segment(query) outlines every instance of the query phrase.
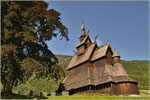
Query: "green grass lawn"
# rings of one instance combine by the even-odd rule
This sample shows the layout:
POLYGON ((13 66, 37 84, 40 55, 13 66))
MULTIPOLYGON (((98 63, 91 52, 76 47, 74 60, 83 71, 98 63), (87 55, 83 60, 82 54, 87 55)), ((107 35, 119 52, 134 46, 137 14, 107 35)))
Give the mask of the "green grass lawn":
POLYGON ((148 94, 144 94, 146 93, 142 94, 144 96, 137 97, 123 96, 117 96, 103 95, 95 95, 97 94, 89 96, 85 95, 79 95, 65 96, 49 96, 46 98, 51 99, 149 99, 149 98, 148 94))
POLYGON ((77 96, 61 96, 53 97, 49 96, 48 99, 150 99, 147 97, 135 97, 121 96, 108 96, 104 95, 102 96, 97 95, 89 96, 79 95, 75 95, 77 96))
POLYGON ((144 92, 140 91, 140 97, 136 97, 124 96, 117 96, 103 95, 95 95, 97 94, 88 96, 86 95, 78 95, 64 96, 54 96, 40 97, 41 96, 37 97, 33 97, 21 96, 16 94, 4 96, 5 95, 2 95, 2 99, 149 99, 149 94, 144 92))

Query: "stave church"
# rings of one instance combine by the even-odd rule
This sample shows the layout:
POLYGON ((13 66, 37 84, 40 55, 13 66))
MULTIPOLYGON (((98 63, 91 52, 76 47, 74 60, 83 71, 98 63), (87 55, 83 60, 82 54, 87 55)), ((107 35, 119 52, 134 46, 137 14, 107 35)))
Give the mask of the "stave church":
POLYGON ((111 46, 109 41, 105 44, 101 46, 98 46, 96 40, 97 36, 94 41, 95 42, 92 42, 89 36, 89 32, 86 33, 85 29, 84 24, 82 24, 81 31, 79 38, 79 40, 76 46, 77 51, 75 52, 74 50, 74 55, 67 68, 68 74, 65 78, 62 83, 64 87, 64 90, 69 92, 70 95, 79 94, 84 94, 88 95, 93 94, 100 94, 119 95, 130 95, 134 94, 139 95, 139 91, 137 86, 138 82, 133 79, 129 76, 120 62, 120 56, 117 52, 116 49, 112 50, 111 46))

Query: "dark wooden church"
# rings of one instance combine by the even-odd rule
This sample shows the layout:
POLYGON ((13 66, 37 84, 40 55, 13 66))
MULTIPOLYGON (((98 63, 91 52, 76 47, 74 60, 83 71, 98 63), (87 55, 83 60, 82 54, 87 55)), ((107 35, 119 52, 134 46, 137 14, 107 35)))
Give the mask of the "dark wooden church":
POLYGON ((77 52, 74 51, 74 55, 67 68, 68 74, 68 76, 64 79, 63 84, 66 91, 70 91, 69 92, 70 95, 75 94, 94 94, 96 93, 101 94, 120 95, 124 95, 139 94, 139 91, 137 86, 138 82, 131 78, 127 73, 120 62, 120 56, 114 48, 114 52, 111 48, 109 41, 105 44, 99 47, 98 46, 96 42, 96 37, 94 42, 91 41, 88 32, 86 33, 84 25, 82 25, 81 29, 81 33, 79 39, 79 41, 76 46, 77 52))

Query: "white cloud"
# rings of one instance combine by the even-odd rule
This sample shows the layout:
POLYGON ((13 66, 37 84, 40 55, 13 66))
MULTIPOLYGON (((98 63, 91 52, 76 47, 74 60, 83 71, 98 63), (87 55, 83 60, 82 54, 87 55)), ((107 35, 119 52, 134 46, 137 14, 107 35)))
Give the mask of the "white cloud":
POLYGON ((96 39, 98 46, 102 45, 104 43, 98 39, 96 39))

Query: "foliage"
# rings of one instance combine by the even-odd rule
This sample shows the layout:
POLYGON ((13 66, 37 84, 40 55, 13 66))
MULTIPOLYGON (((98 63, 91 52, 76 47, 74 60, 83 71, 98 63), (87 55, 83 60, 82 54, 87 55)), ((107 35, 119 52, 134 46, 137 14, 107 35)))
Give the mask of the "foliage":
POLYGON ((69 64, 71 60, 72 56, 62 55, 55 55, 57 58, 59 63, 58 64, 60 67, 61 65, 65 73, 66 76, 67 74, 67 73, 66 69, 69 64))
POLYGON ((56 79, 52 78, 50 78, 48 77, 43 79, 43 78, 38 79, 36 78, 36 74, 34 73, 29 79, 29 80, 24 83, 20 83, 20 85, 17 85, 19 86, 13 88, 13 93, 16 93, 17 95, 18 91, 19 91, 23 89, 24 89, 24 95, 29 95, 31 89, 33 91, 33 95, 35 91, 38 91, 38 95, 40 95, 40 92, 45 92, 49 93, 56 90, 58 88, 59 84, 62 80, 63 79, 58 79, 60 80, 56 82, 56 79))
POLYGON ((1 43, 1 48, 2 66, 1 71, 2 75, 1 75, 3 87, 3 92, 7 93, 11 93, 12 91, 12 87, 17 84, 18 80, 22 81, 23 82, 27 80, 32 74, 34 72, 36 72, 36 77, 38 77, 39 78, 45 76, 46 78, 48 74, 57 71, 57 74, 51 74, 53 77, 58 79, 59 77, 57 76, 60 71, 60 66, 56 65, 54 65, 58 62, 56 57, 53 54, 48 48, 46 41, 48 41, 52 39, 52 37, 57 37, 55 36, 60 35, 61 40, 64 36, 68 41, 68 31, 66 27, 62 24, 60 17, 60 13, 59 13, 53 9, 47 10, 48 5, 46 2, 42 1, 2 1, 1 4, 1 21, 2 25, 1 29, 1 38, 2 36, 1 43))

